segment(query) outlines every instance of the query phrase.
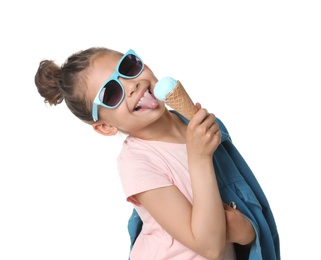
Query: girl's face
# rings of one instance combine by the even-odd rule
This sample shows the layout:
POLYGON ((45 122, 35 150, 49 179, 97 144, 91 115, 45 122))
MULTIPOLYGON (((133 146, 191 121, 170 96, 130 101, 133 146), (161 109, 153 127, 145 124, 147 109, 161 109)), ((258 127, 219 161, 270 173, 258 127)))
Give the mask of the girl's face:
MULTIPOLYGON (((102 123, 116 127, 121 131, 129 134, 137 136, 141 135, 144 131, 148 131, 149 127, 158 119, 161 117, 165 109, 164 103, 157 100, 153 94, 153 92, 155 85, 158 80, 150 69, 145 65, 143 72, 138 77, 130 79, 118 78, 124 88, 124 99, 118 107, 112 109, 99 106, 99 118, 97 123, 102 123)), ((103 84, 113 73, 121 57, 122 56, 112 53, 106 53, 106 54, 99 56, 94 60, 91 68, 88 73, 88 77, 87 81, 88 87, 88 96, 92 102, 103 84)))

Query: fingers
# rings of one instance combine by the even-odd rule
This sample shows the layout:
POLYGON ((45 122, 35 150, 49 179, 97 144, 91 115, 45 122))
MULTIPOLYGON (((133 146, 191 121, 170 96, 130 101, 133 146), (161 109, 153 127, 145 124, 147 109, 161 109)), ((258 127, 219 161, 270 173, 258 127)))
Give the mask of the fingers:
MULTIPOLYGON (((219 125, 215 122, 213 121, 215 120, 210 119, 209 119, 210 121, 208 123, 209 127, 214 133, 215 135, 219 130, 219 125)), ((213 118, 215 119, 215 117, 213 118)))
POLYGON ((199 103, 195 104, 200 106, 197 106, 198 110, 197 112, 192 119, 191 122, 192 125, 198 125, 202 123, 207 120, 208 120, 208 123, 212 123, 215 119, 215 115, 211 113, 208 113, 207 109, 201 107, 201 105, 199 103))
POLYGON ((198 111, 199 110, 201 109, 201 104, 200 103, 196 103, 195 105, 198 111))
POLYGON ((215 121, 216 116, 212 113, 208 113, 207 109, 203 108, 201 108, 201 106, 198 102, 197 104, 200 108, 190 122, 188 127, 191 131, 195 131, 199 133, 201 135, 209 135, 210 138, 216 137, 220 137, 220 133, 218 124, 215 121))
POLYGON ((203 154, 207 156, 212 154, 217 148, 221 141, 221 133, 219 129, 219 125, 215 121, 215 115, 212 113, 210 113, 198 103, 196 104, 199 108, 198 111, 190 121, 188 125, 187 132, 187 146, 189 149, 190 153, 203 154))

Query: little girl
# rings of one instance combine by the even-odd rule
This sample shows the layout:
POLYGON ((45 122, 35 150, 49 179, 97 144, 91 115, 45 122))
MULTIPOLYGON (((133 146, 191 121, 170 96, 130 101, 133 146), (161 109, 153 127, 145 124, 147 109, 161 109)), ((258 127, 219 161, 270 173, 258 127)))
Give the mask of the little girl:
POLYGON ((125 54, 105 48, 91 48, 71 55, 61 67, 49 60, 41 61, 35 77, 35 83, 41 96, 51 105, 57 105, 64 100, 71 112, 84 122, 91 125, 95 131, 106 136, 114 135, 119 131, 128 135, 118 158, 118 167, 124 192, 128 201, 132 203, 143 224, 142 228, 134 242, 130 255, 130 260, 171 259, 179 260, 228 259, 279 259, 278 235, 272 213, 264 194, 254 176, 233 145, 226 129, 222 122, 198 103, 196 104, 198 111, 189 122, 177 112, 168 110, 163 102, 156 99, 153 93, 157 79, 151 70, 134 51, 130 50, 125 54), (232 202, 233 207, 228 206, 232 202))

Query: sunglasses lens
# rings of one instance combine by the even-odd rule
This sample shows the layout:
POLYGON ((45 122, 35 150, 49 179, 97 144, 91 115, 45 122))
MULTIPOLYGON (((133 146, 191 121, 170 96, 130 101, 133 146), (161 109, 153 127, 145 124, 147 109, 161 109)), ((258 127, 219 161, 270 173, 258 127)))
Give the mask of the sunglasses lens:
MULTIPOLYGON (((132 54, 126 54, 121 61, 118 67, 118 71, 115 71, 111 78, 115 78, 119 77, 128 78, 133 78, 138 76, 142 71, 144 66, 142 61, 136 55, 132 54)), ((111 79, 105 85, 101 90, 99 94, 99 100, 109 108, 114 108, 118 106, 121 102, 123 98, 124 94, 123 88, 117 80, 111 79)))
POLYGON ((106 84, 101 93, 101 97, 100 100, 106 105, 112 107, 118 105, 122 98, 123 94, 123 90, 119 83, 114 80, 111 80, 106 84))
POLYGON ((124 75, 129 77, 133 77, 138 75, 141 71, 143 66, 142 61, 136 56, 132 54, 128 54, 122 61, 119 67, 119 72, 124 75))

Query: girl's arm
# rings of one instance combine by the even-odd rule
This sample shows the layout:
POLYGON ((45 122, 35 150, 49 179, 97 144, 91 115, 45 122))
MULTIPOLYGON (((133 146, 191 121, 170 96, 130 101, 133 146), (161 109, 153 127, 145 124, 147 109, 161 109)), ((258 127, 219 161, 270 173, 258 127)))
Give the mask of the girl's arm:
POLYGON ((177 240, 197 253, 208 259, 221 259, 225 252, 226 234, 226 225, 225 214, 216 179, 212 159, 212 155, 220 143, 221 135, 218 126, 214 121, 215 117, 213 114, 208 114, 205 109, 200 109, 187 126, 186 141, 188 156, 188 161, 193 193, 193 205, 189 202, 181 192, 174 186, 156 189, 148 191, 135 195, 136 198, 166 231, 177 240))
POLYGON ((224 205, 225 213, 226 217, 227 229, 227 241, 234 243, 237 243, 244 246, 245 245, 249 245, 254 241, 256 234, 255 236, 255 231, 251 223, 239 210, 231 208, 231 207, 225 204, 224 205))

